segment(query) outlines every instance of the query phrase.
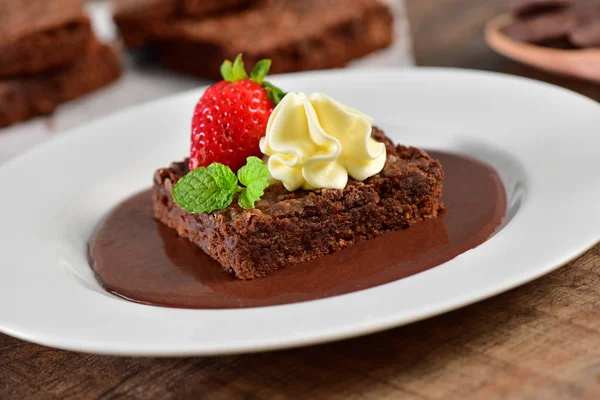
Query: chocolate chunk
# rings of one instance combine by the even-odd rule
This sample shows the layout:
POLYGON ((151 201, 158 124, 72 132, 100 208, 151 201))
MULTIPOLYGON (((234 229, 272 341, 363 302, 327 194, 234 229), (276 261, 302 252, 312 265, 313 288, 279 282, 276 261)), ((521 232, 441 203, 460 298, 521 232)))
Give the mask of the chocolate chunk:
POLYGON ((555 11, 559 9, 567 7, 573 4, 574 0, 509 0, 509 10, 518 17, 526 17, 550 11, 555 11))
POLYGON ((505 28, 505 33, 510 37, 516 40, 531 43, 537 43, 551 40, 566 37, 574 30, 577 24, 577 18, 573 9, 564 9, 557 12, 540 14, 526 19, 518 19, 512 24, 505 28))
POLYGON ((563 36, 563 37, 537 42, 536 45, 550 48, 566 50, 571 50, 578 49, 578 47, 574 45, 571 41, 568 36, 563 36))
POLYGON ((577 21, 577 27, 569 34, 570 41, 576 46, 585 48, 586 47, 600 47, 600 4, 581 4, 576 7, 577 21))

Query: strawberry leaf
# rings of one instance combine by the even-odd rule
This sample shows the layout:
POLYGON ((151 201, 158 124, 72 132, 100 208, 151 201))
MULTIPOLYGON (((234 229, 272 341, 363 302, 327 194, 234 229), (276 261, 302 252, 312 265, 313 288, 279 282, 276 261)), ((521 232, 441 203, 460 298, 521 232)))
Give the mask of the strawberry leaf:
POLYGON ((267 96, 271 102, 275 105, 277 105, 283 98, 286 94, 286 92, 266 81, 264 81, 263 86, 267 94, 267 96))
POLYGON ((246 71, 244 65, 242 58, 242 54, 241 53, 236 56, 236 57, 233 63, 233 81, 237 81, 241 80, 248 79, 248 76, 246 71))
POLYGON ((264 80, 267 75, 271 65, 271 59, 264 59, 257 62, 252 70, 250 75, 250 79, 260 85, 262 85, 264 80))
POLYGON ((220 71, 222 76, 225 81, 233 82, 234 77, 233 70, 233 65, 231 61, 227 60, 226 60, 221 64, 220 71))

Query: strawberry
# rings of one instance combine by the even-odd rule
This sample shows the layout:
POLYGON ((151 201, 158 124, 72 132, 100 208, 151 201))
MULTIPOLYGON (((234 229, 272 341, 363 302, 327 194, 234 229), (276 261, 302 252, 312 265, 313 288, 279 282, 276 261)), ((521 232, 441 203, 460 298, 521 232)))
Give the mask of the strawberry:
POLYGON ((268 120, 275 106, 285 95, 280 89, 264 81, 271 63, 271 60, 260 60, 254 67, 249 78, 245 70, 241 55, 238 55, 233 63, 227 60, 221 65, 221 73, 224 79, 208 88, 196 105, 192 121, 190 160, 189 162, 190 170, 217 162, 228 166, 235 172, 246 163, 247 157, 254 156, 261 157, 258 140, 265 135, 268 120))

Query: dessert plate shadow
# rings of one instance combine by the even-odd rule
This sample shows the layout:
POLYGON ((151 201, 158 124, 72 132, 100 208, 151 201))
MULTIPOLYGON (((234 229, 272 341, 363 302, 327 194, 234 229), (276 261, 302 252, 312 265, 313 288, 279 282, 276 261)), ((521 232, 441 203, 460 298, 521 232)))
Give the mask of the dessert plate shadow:
POLYGON ((129 302, 104 292, 94 278, 87 261, 87 242, 101 218, 117 203, 152 184, 153 171, 187 155, 191 112, 204 87, 132 108, 72 130, 1 166, 0 175, 4 190, 0 202, 0 332, 52 347, 78 351, 120 355, 170 356, 227 354, 285 348, 331 341, 379 331, 436 315, 483 299, 542 276, 577 257, 600 240, 600 157, 596 154, 600 144, 600 106, 592 100, 554 86, 526 79, 484 72, 432 69, 377 69, 302 73, 273 77, 273 83, 290 91, 323 92, 368 114, 395 142, 433 149, 469 154, 494 166, 500 174, 508 195, 507 221, 487 242, 437 267, 405 279, 345 295, 301 303, 248 309, 192 310, 149 306, 129 302))

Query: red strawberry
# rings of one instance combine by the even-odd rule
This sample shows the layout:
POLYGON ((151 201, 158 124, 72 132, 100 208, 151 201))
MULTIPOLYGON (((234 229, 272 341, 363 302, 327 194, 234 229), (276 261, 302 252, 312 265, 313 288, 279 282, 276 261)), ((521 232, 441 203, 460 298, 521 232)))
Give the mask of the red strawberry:
POLYGON ((189 166, 191 170, 201 166, 208 166, 215 161, 231 167, 235 172, 244 165, 248 156, 261 156, 259 141, 266 133, 267 122, 274 107, 286 93, 264 81, 270 66, 270 60, 259 61, 255 66, 249 79, 244 67, 240 54, 233 63, 226 60, 220 68, 224 79, 208 88, 196 105, 192 122, 191 147, 189 166))

